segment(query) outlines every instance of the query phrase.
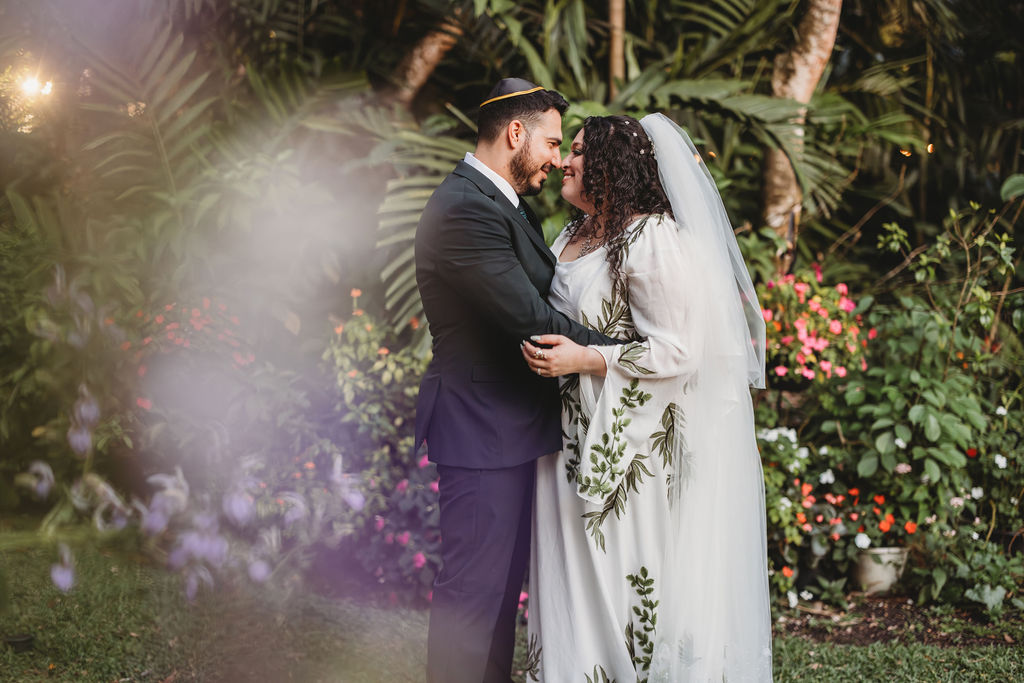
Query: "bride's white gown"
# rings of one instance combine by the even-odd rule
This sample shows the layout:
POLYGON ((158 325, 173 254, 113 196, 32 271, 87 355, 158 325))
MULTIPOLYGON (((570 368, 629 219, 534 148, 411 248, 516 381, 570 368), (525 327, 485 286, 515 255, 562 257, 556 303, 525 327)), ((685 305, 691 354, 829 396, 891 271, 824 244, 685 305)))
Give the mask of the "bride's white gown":
MULTIPOLYGON (((537 657, 539 679, 551 683, 578 681, 762 681, 771 679, 770 620, 768 613, 762 482, 749 394, 744 380, 736 386, 701 387, 710 356, 729 355, 730 348, 705 349, 706 337, 691 329, 715 314, 697 302, 708 293, 681 272, 699 273, 673 220, 654 215, 631 224, 621 268, 626 286, 614 286, 603 247, 574 261, 558 263, 549 298, 554 308, 612 337, 639 341, 598 349, 606 359, 607 376, 562 379, 563 450, 538 461, 528 619, 532 655, 537 657), (746 548, 710 536, 724 525, 694 523, 704 516, 728 516, 735 496, 761 500, 760 504, 741 506, 747 519, 737 520, 746 548), (725 474, 699 457, 720 448, 740 453, 743 467, 725 474), (696 418, 705 429, 686 426, 696 418), (725 433, 707 424, 718 420, 725 433)), ((560 255, 568 238, 564 233, 551 246, 560 255)))

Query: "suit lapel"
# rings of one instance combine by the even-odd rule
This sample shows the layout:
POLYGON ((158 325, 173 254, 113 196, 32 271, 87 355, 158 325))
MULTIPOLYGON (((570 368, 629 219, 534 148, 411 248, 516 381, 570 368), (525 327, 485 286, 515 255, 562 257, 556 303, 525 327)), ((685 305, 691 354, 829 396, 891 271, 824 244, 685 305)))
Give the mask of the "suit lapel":
POLYGON ((489 179, 464 161, 460 161, 455 168, 454 173, 462 176, 473 182, 483 193, 494 201, 499 210, 514 221, 530 239, 538 250, 554 268, 555 262, 555 257, 543 238, 543 232, 538 219, 533 211, 525 201, 521 201, 529 218, 524 218, 517 208, 512 206, 504 195, 489 179))

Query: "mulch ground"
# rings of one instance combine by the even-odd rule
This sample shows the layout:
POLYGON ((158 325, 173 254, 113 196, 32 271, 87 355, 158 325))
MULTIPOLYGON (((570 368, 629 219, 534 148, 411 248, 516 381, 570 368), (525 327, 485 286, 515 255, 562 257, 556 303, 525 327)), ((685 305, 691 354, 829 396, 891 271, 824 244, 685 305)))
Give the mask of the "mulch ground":
POLYGON ((776 632, 820 642, 856 645, 866 645, 876 642, 909 642, 946 647, 960 647, 986 645, 1019 647, 1024 641, 1024 617, 1017 615, 998 621, 991 621, 981 614, 965 610, 950 610, 939 612, 933 609, 919 607, 905 597, 882 597, 852 596, 849 610, 843 611, 816 603, 799 606, 794 614, 781 616, 776 623, 776 632))

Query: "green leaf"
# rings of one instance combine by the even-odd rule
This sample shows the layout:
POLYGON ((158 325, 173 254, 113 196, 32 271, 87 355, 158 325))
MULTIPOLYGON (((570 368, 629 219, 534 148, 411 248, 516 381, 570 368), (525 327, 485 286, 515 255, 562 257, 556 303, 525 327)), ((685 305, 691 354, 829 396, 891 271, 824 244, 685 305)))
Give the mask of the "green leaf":
POLYGON ((912 424, 919 425, 924 418, 926 410, 924 406, 920 404, 916 404, 910 410, 908 416, 912 424))
POLYGON ((895 432, 896 436, 905 442, 910 442, 912 434, 910 428, 903 424, 897 424, 895 427, 895 432))
POLYGON ((896 449, 894 439, 894 435, 892 431, 886 431, 879 435, 875 440, 875 448, 883 455, 894 453, 896 449))
POLYGON ((878 456, 875 454, 868 454, 863 456, 858 464, 857 470, 860 477, 867 478, 873 476, 877 470, 879 463, 878 456))
POLYGON ((1004 202, 1015 199, 1019 196, 1024 195, 1024 174, 1014 174, 1007 178, 1002 185, 1000 192, 1001 198, 1004 202))
POLYGON ((937 442, 941 435, 941 429, 938 420, 933 413, 929 413, 925 421, 925 435, 931 442, 937 442))
POLYGON ((941 478, 941 470, 936 462, 931 458, 926 458, 924 465, 924 472, 929 477, 932 482, 938 482, 941 478))
POLYGON ((947 572, 941 568, 936 568, 932 570, 932 576, 934 583, 934 596, 937 598, 945 584, 948 578, 947 572))

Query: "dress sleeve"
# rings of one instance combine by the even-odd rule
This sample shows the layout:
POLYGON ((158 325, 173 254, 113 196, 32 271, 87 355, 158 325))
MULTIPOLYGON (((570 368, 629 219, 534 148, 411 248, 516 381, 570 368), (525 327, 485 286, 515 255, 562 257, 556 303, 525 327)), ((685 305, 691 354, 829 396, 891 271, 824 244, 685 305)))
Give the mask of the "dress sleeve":
POLYGON ((614 344, 615 340, 583 326, 552 308, 542 297, 523 269, 504 225, 496 216, 492 201, 483 199, 467 200, 453 204, 442 220, 443 229, 439 233, 443 243, 438 245, 440 275, 454 289, 471 301, 474 307, 515 338, 523 339, 540 334, 562 334, 583 345, 600 344, 614 344))
POLYGON ((615 346, 592 345, 605 359, 607 370, 605 378, 589 375, 580 375, 581 419, 578 424, 577 440, 581 456, 577 476, 578 494, 586 500, 597 503, 615 495, 638 455, 645 458, 657 449, 660 434, 663 440, 677 414, 678 396, 694 378, 701 350, 699 338, 693 328, 694 306, 701 293, 692 290, 700 285, 692 281, 693 264, 688 262, 687 251, 674 222, 667 217, 654 217, 629 237, 623 260, 628 306, 637 334, 643 340, 615 346))

